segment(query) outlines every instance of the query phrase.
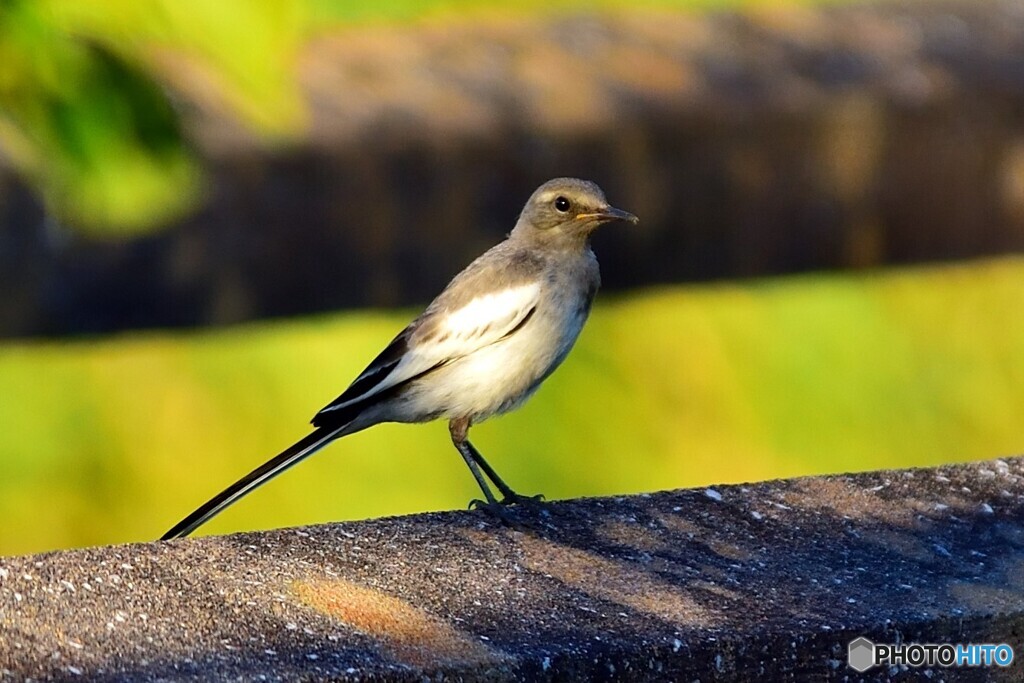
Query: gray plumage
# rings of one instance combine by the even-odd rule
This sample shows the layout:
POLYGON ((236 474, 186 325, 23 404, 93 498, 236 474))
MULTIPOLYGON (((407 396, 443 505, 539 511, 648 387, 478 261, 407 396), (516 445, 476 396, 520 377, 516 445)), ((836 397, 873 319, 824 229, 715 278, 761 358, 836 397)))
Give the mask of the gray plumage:
POLYGON ((314 432, 214 497, 165 534, 164 539, 184 536, 241 497, 333 440, 383 422, 423 422, 440 418, 449 418, 452 439, 488 500, 478 505, 506 519, 503 505, 535 500, 519 496, 499 478, 465 436, 470 426, 520 406, 565 359, 585 323, 600 282, 598 263, 589 246, 589 236, 598 225, 613 220, 638 221, 633 215, 609 206, 601 189, 591 182, 563 177, 543 184, 531 195, 509 237, 479 257, 453 279, 440 295, 385 348, 341 395, 313 417, 314 432), (499 488, 504 498, 498 502, 487 485, 484 474, 499 488))

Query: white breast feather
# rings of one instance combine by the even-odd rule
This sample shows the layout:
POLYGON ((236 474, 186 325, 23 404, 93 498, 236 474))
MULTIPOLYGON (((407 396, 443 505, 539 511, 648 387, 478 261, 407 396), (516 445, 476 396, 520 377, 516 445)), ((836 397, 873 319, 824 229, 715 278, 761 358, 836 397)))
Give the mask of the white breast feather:
POLYGON ((436 314, 444 317, 434 332, 426 339, 414 343, 395 368, 385 379, 359 396, 326 409, 335 410, 374 395, 403 382, 438 365, 469 355, 498 341, 521 323, 537 304, 540 292, 540 283, 535 282, 476 297, 460 309, 436 314))

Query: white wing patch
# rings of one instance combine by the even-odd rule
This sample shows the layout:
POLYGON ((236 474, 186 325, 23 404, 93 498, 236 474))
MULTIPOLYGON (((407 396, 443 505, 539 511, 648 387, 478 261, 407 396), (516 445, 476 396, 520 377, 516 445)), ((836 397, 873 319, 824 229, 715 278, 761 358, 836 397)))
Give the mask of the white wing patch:
MULTIPOLYGON (((541 286, 537 282, 504 290, 475 298, 462 308, 448 313, 442 322, 438 339, 447 335, 451 341, 470 342, 480 336, 492 337, 495 330, 501 333, 491 341, 498 339, 514 327, 535 306, 541 286)), ((441 344, 447 346, 447 340, 441 344)), ((480 347, 476 345, 472 350, 480 347)))
POLYGON ((471 354, 498 341, 524 321, 536 307, 540 292, 540 283, 534 282, 477 297, 461 308, 453 311, 439 311, 433 314, 441 318, 425 338, 414 332, 410 340, 410 348, 387 377, 363 393, 344 402, 325 408, 322 412, 340 409, 386 390, 433 368, 471 354))

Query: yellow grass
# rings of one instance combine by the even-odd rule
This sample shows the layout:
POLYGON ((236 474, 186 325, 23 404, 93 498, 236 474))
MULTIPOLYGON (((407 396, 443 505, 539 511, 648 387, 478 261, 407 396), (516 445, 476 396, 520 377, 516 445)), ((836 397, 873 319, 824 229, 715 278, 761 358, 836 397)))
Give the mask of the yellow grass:
MULTIPOLYGON (((625 298, 601 297, 574 354, 523 410, 474 429, 474 441, 509 482, 523 493, 545 492, 551 498, 631 492, 827 472, 932 464, 1024 452, 1024 258, 869 275, 822 275, 735 284, 665 288, 625 298)), ((156 538, 193 507, 303 434, 308 417, 340 392, 414 312, 348 313, 211 332, 137 334, 75 343, 10 343, 0 346, 0 516, 0 554, 156 538)), ((442 425, 384 425, 345 439, 246 499, 202 530, 217 532, 461 507, 478 492, 442 425)))

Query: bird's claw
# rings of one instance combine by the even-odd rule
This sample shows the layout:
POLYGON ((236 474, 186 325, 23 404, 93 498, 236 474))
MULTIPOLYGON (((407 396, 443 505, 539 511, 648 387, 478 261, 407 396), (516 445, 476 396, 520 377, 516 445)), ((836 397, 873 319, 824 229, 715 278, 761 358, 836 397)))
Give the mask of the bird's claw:
POLYGON ((490 502, 478 499, 470 500, 468 508, 471 510, 480 510, 496 518, 504 524, 508 526, 515 526, 516 521, 506 505, 502 502, 490 502))
POLYGON ((520 495, 514 492, 506 496, 499 502, 503 505, 516 505, 522 507, 534 508, 541 507, 546 507, 545 495, 539 494, 528 496, 520 495))
POLYGON ((532 528, 537 519, 529 520, 538 512, 540 517, 550 517, 549 507, 542 494, 531 496, 524 496, 515 493, 505 496, 502 500, 492 502, 476 499, 469 502, 469 510, 480 510, 498 520, 503 524, 510 527, 523 527, 532 528), (517 514, 517 510, 521 509, 522 513, 517 514))

